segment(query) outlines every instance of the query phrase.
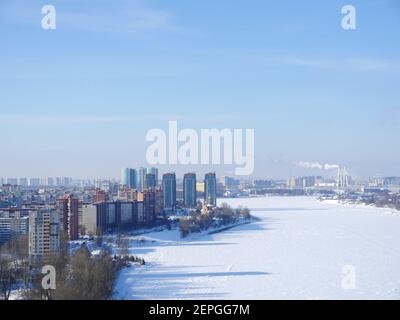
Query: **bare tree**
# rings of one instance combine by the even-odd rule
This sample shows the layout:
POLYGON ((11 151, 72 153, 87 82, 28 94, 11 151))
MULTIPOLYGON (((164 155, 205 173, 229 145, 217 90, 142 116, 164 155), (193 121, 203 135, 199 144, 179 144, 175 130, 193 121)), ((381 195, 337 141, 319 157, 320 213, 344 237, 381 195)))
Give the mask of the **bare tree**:
POLYGON ((9 257, 4 257, 5 254, 1 254, 0 257, 0 288, 1 298, 4 300, 9 300, 10 294, 11 294, 12 286, 15 280, 15 272, 14 265, 12 261, 9 257))
POLYGON ((122 256, 128 256, 130 252, 130 243, 129 239, 123 238, 122 237, 120 244, 119 250, 122 256))

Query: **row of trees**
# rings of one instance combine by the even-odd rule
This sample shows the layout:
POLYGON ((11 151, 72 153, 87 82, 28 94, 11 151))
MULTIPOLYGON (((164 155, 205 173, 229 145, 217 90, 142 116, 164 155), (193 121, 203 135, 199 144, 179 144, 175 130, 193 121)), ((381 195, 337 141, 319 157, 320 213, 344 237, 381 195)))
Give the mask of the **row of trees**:
POLYGON ((185 237, 192 233, 200 232, 208 229, 211 227, 219 227, 235 223, 242 219, 249 220, 251 217, 249 208, 239 207, 236 209, 231 208, 228 204, 224 203, 219 207, 215 208, 206 212, 202 212, 198 210, 194 212, 188 217, 181 218, 179 221, 179 226, 181 237, 185 237))

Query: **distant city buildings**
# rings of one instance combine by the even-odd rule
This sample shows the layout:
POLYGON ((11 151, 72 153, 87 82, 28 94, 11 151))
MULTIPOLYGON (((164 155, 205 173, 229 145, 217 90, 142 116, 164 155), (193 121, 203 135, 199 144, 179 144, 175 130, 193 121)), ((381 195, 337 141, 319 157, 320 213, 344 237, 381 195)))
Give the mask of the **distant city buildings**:
POLYGON ((305 177, 300 177, 295 179, 295 187, 303 188, 314 187, 316 183, 316 177, 314 176, 307 176, 305 177))
POLYGON ((121 178, 121 184, 129 188, 136 189, 137 185, 137 173, 135 169, 129 168, 124 168, 122 169, 121 178))
POLYGON ((158 169, 156 168, 146 168, 142 167, 138 169, 137 182, 137 189, 139 192, 143 192, 146 188, 153 188, 157 186, 158 184, 158 169), (148 178, 149 180, 147 182, 146 177, 149 174, 148 178))
POLYGON ((295 178, 289 178, 287 182, 287 187, 292 188, 328 188, 345 189, 353 185, 353 180, 351 176, 347 174, 346 169, 339 169, 337 177, 308 176, 299 177, 295 178))
POLYGON ((158 185, 158 168, 148 168, 140 167, 139 169, 123 168, 121 174, 121 184, 129 188, 135 189, 140 192, 142 192, 146 189, 151 188, 156 188, 158 185))
POLYGON ((272 187, 276 184, 275 183, 273 180, 263 179, 257 179, 253 181, 253 186, 257 188, 265 188, 272 187))
POLYGON ((40 178, 29 178, 29 186, 32 187, 36 187, 40 186, 40 178))
POLYGON ((35 177, 27 178, 28 177, 12 178, 10 177, 5 179, 5 178, 0 177, 0 186, 5 184, 17 186, 17 185, 21 186, 26 187, 36 188, 41 186, 52 187, 64 187, 69 186, 73 184, 72 178, 64 177, 52 178, 54 177, 39 178, 35 177))
POLYGON ((123 187, 124 188, 119 189, 117 195, 115 198, 115 200, 124 201, 135 201, 139 200, 140 195, 138 191, 136 189, 132 189, 123 187))
POLYGON ((96 191, 94 195, 93 195, 91 200, 93 203, 104 202, 108 200, 108 195, 105 191, 100 189, 96 189, 96 191))
POLYGON ((19 179, 19 185, 22 186, 27 187, 29 184, 29 179, 27 178, 23 178, 25 177, 19 179))
POLYGON ((400 177, 388 177, 384 178, 382 182, 384 186, 400 186, 400 177))
POLYGON ((223 187, 227 189, 231 189, 239 187, 240 183, 241 182, 237 179, 231 177, 225 176, 220 178, 220 182, 223 186, 223 187))
POLYGON ((55 181, 54 178, 50 177, 47 177, 46 180, 46 185, 50 187, 53 187, 55 185, 55 181))
POLYGON ((12 185, 18 185, 18 178, 7 178, 7 184, 12 185))

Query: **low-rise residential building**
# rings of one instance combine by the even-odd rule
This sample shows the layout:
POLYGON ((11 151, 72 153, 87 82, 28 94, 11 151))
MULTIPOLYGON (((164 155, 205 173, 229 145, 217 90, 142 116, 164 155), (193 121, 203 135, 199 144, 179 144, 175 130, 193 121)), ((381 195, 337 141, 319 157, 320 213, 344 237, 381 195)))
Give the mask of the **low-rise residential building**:
POLYGON ((144 201, 132 201, 128 202, 124 201, 106 202, 91 204, 84 204, 82 207, 82 225, 87 234, 98 234, 106 232, 130 228, 137 228, 146 225, 149 220, 149 216, 153 217, 150 208, 154 207, 154 197, 149 197, 147 194, 146 199, 146 213, 145 210, 144 201))
POLYGON ((18 236, 27 234, 29 229, 29 217, 23 215, 18 211, 16 212, 0 212, 0 246, 18 236))

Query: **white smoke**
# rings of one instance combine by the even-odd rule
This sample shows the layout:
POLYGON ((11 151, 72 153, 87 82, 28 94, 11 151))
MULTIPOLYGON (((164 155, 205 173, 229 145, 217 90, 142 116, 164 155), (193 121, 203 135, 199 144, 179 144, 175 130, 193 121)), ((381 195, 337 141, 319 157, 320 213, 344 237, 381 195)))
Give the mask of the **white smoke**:
POLYGON ((339 165, 333 164, 325 164, 324 167, 325 170, 328 170, 339 169, 339 165))
POLYGON ((338 169, 339 167, 339 165, 333 164, 322 164, 318 162, 296 161, 298 162, 295 162, 295 165, 306 169, 310 169, 329 170, 338 169))
POLYGON ((296 165, 303 168, 310 169, 318 169, 322 170, 324 166, 317 162, 311 162, 299 161, 294 163, 296 164, 296 165))

